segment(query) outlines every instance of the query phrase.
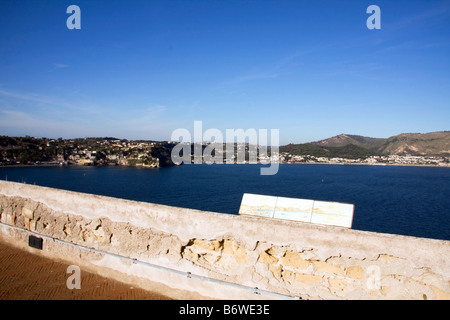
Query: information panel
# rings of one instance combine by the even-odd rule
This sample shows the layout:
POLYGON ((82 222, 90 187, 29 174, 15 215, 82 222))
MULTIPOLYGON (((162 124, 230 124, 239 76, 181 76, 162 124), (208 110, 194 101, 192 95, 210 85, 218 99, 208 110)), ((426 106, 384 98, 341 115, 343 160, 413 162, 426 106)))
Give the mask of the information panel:
POLYGON ((251 194, 244 193, 239 212, 239 214, 248 215, 260 216, 264 217, 304 222, 345 227, 351 228, 352 224, 354 209, 354 205, 350 204, 335 202, 318 201, 312 200, 251 194))
POLYGON ((250 194, 244 193, 239 212, 239 214, 253 215, 258 216, 268 217, 272 218, 277 200, 277 197, 272 196, 258 195, 254 194, 250 194))
POLYGON ((291 198, 278 197, 273 217, 275 218, 292 220, 296 221, 311 222, 311 216, 313 208, 314 201, 312 200, 301 199, 291 198))
POLYGON ((312 223, 331 225, 346 227, 351 228, 353 216, 354 208, 354 204, 349 204, 334 202, 314 201, 314 205, 311 220, 312 223))

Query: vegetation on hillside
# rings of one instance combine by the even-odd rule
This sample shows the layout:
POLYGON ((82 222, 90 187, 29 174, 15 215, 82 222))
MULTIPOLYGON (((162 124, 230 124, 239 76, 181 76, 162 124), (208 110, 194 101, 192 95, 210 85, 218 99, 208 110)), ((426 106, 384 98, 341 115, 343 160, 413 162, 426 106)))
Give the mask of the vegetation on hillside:
POLYGON ((291 144, 279 147, 280 152, 286 152, 293 155, 308 155, 317 157, 340 158, 355 159, 378 155, 376 152, 351 144, 340 147, 329 147, 311 144, 291 144))

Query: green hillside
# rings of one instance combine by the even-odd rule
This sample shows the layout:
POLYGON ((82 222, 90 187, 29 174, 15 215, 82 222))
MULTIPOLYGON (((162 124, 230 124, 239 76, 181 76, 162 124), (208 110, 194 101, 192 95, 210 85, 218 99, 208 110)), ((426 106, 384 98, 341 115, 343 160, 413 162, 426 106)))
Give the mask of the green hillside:
POLYGON ((351 144, 340 147, 330 147, 311 144, 288 144, 290 145, 280 146, 279 153, 286 152, 292 155, 308 155, 318 157, 324 157, 333 158, 335 157, 353 159, 364 158, 375 155, 380 155, 376 152, 351 144))

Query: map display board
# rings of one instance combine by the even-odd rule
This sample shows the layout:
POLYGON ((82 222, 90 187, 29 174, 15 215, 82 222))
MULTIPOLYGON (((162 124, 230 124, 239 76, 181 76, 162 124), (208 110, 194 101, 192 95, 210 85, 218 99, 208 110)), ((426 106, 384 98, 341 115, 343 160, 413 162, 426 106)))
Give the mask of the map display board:
POLYGON ((354 205, 350 204, 335 202, 318 201, 306 199, 280 197, 252 194, 244 193, 239 212, 242 215, 249 215, 304 222, 327 225, 331 225, 351 228, 352 224, 354 209, 354 205))
POLYGON ((354 209, 354 205, 334 202, 314 201, 314 205, 311 220, 312 223, 331 225, 347 227, 351 228, 352 222, 354 209))
POLYGON ((273 214, 277 200, 277 197, 272 196, 258 195, 254 194, 250 194, 244 193, 239 212, 241 214, 260 216, 273 218, 273 214))
POLYGON ((311 222, 311 216, 313 208, 314 201, 312 200, 291 198, 278 197, 277 204, 275 208, 273 217, 279 219, 284 219, 298 221, 307 222, 311 222))

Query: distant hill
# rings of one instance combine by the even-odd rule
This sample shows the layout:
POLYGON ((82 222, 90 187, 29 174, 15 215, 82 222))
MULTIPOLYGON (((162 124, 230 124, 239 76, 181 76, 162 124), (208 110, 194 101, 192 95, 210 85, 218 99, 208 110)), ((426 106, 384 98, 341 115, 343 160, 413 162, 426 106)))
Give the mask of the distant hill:
POLYGON ((357 135, 342 134, 337 136, 311 143, 312 144, 327 147, 342 147, 348 145, 353 145, 374 151, 378 151, 378 148, 384 143, 386 139, 380 138, 374 138, 357 135))
POLYGON ((344 157, 353 158, 366 157, 372 155, 404 155, 427 156, 450 156, 450 131, 441 131, 422 134, 418 133, 408 133, 396 135, 386 139, 367 137, 357 135, 343 134, 319 141, 303 144, 292 144, 280 147, 280 152, 288 152, 292 154, 321 156, 332 157, 344 157))
POLYGON ((416 133, 402 134, 388 138, 378 149, 380 151, 384 154, 390 154, 403 155, 407 154, 416 155, 441 156, 450 156, 450 131, 443 131, 441 132, 435 132, 423 134, 416 133))

